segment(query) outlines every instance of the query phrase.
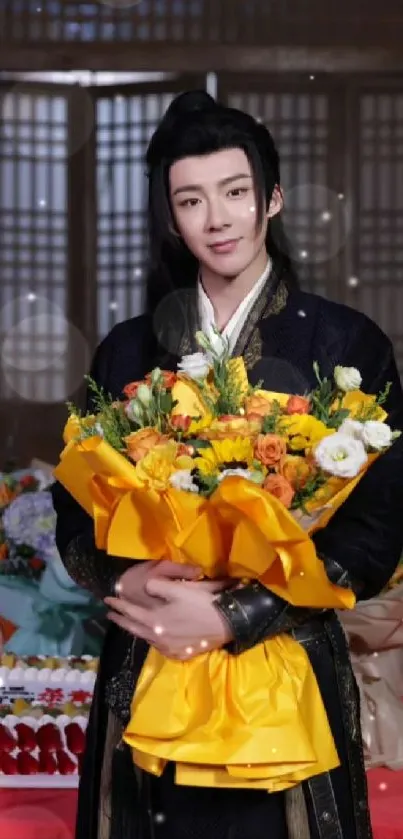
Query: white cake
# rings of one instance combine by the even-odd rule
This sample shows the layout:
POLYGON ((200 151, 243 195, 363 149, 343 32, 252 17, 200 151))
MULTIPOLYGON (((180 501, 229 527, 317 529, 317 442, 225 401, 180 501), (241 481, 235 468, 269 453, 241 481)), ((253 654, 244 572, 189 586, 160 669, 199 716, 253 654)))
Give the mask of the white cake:
POLYGON ((62 659, 43 657, 19 658, 13 655, 3 655, 0 660, 0 787, 75 787, 78 783, 88 717, 96 678, 97 660, 89 657, 62 659))

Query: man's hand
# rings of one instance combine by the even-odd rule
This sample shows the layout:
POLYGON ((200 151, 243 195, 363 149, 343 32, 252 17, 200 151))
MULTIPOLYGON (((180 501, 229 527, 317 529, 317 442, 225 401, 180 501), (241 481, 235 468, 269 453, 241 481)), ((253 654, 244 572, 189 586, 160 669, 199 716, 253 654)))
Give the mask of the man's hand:
POLYGON ((200 576, 201 572, 199 568, 184 565, 166 560, 160 561, 147 561, 141 562, 127 570, 119 579, 118 585, 119 595, 122 599, 142 608, 154 609, 160 605, 161 601, 158 597, 152 595, 147 589, 148 584, 152 579, 171 580, 185 580, 190 581, 197 580, 200 576))
POLYGON ((139 605, 135 605, 124 598, 107 598, 105 602, 111 610, 108 614, 109 619, 126 631, 135 636, 142 638, 169 658, 184 660, 189 659, 210 650, 221 648, 232 639, 230 627, 214 605, 215 594, 228 586, 228 581, 196 582, 181 582, 154 577, 146 583, 146 593, 153 599, 154 607, 150 610, 139 605))

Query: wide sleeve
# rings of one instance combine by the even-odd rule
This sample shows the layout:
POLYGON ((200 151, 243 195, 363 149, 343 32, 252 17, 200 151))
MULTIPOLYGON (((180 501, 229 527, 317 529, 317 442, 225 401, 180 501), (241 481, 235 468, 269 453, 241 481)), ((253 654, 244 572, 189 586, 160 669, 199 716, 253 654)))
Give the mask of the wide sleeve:
MULTIPOLYGON (((56 532, 56 543, 63 563, 70 577, 80 586, 87 589, 100 599, 113 594, 116 580, 129 566, 128 561, 109 556, 103 551, 97 549, 95 545, 93 520, 64 488, 60 483, 56 482, 52 488, 53 504, 57 515, 56 532)), ((90 374, 97 384, 116 397, 120 396, 112 371, 115 350, 114 341, 114 334, 110 333, 96 351, 90 374)), ((93 407, 88 391, 86 397, 86 410, 91 411, 93 407)))
MULTIPOLYGON (((403 435, 388 451, 373 464, 346 502, 337 512, 326 527, 318 531, 314 537, 318 556, 323 562, 330 581, 354 590, 358 598, 370 598, 379 593, 392 575, 400 559, 403 548, 402 512, 403 508, 403 435)), ((257 581, 237 590, 224 592, 216 599, 216 605, 231 627, 234 639, 229 648, 233 653, 240 653, 265 639, 294 629, 318 614, 318 610, 295 607, 269 591, 257 581)), ((376 326, 367 322, 364 329, 358 333, 340 363, 359 368, 363 376, 363 390, 369 393, 382 392, 390 382, 390 391, 386 406, 392 428, 403 429, 403 394, 390 342, 376 326)))

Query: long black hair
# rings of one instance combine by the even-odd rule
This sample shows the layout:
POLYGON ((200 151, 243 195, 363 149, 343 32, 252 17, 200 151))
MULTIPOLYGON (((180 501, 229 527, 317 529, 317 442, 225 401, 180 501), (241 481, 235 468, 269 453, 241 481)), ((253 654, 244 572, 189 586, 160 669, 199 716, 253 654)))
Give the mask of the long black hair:
MULTIPOLYGON (((204 91, 191 91, 179 95, 172 102, 151 139, 146 156, 147 172, 149 180, 148 222, 149 230, 150 263, 147 287, 148 310, 153 313, 166 296, 180 289, 193 288, 196 284, 198 272, 198 262, 181 239, 175 233, 175 226, 169 196, 169 169, 174 162, 185 157, 208 154, 228 148, 241 148, 245 153, 251 166, 255 184, 258 213, 258 224, 262 222, 276 185, 280 185, 279 156, 270 132, 250 115, 239 110, 221 105, 204 91)), ((296 286, 297 282, 281 217, 278 213, 270 220, 267 231, 266 246, 277 273, 281 273, 289 284, 296 286)))

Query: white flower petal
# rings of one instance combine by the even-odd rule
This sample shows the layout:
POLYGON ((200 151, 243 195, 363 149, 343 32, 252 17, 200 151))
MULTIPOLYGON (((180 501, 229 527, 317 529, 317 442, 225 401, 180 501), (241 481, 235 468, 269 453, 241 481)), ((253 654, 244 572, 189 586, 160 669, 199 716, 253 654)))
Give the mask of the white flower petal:
POLYGON ((176 489, 191 492, 198 493, 199 489, 196 483, 194 483, 191 471, 187 469, 178 470, 170 476, 170 481, 171 485, 176 489))
POLYGON ((362 381, 362 377, 359 370, 353 367, 344 367, 339 365, 334 368, 334 379, 337 386, 341 391, 346 392, 357 390, 360 388, 362 381))
POLYGON ((390 446, 393 440, 391 427, 385 423, 378 421, 367 421, 363 423, 362 438, 363 444, 368 448, 376 451, 380 451, 390 446))
POLYGON ((357 420, 347 418, 341 425, 338 432, 350 437, 361 440, 362 438, 363 427, 363 423, 357 420))
POLYGON ((367 454, 362 442, 349 436, 339 432, 331 436, 327 437, 320 441, 315 451, 315 461, 320 467, 324 471, 332 475, 343 478, 352 478, 357 476, 364 465, 367 461, 367 454))
POLYGON ((211 368, 211 363, 209 357, 204 353, 198 352, 192 354, 183 356, 178 365, 178 372, 186 375, 193 379, 198 380, 205 378, 208 374, 211 368))

